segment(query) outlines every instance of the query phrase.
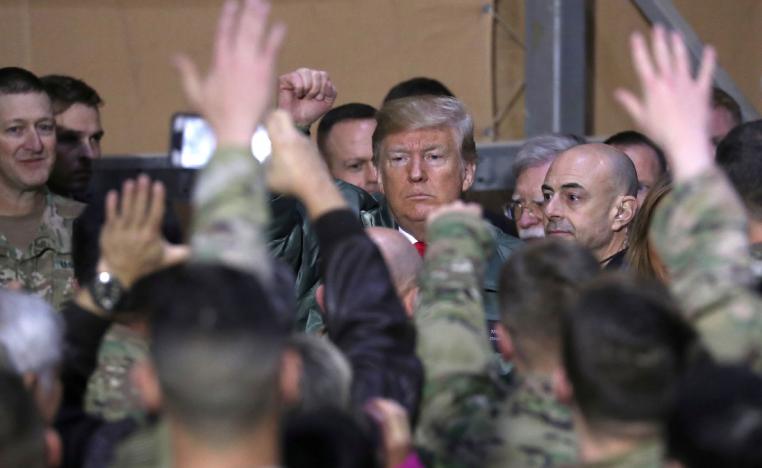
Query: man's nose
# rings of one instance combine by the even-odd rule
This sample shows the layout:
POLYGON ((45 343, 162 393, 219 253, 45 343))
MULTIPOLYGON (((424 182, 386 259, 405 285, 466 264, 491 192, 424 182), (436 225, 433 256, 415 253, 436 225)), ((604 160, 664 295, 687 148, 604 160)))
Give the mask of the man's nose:
POLYGON ((83 156, 89 159, 94 159, 98 157, 100 153, 99 147, 97 142, 94 142, 89 140, 82 143, 82 156, 83 156))
POLYGON ((538 213, 527 207, 523 209, 517 223, 520 228, 525 229, 538 224, 542 221, 542 213, 540 212, 538 213))
POLYGON ((412 157, 408 165, 408 176, 409 180, 414 181, 422 181, 426 179, 426 174, 422 158, 418 157, 412 157))
POLYGON ((545 217, 548 218, 556 217, 560 216, 560 206, 556 196, 551 196, 550 198, 545 200, 544 208, 543 209, 545 217))
POLYGON ((43 148, 42 139, 37 130, 33 130, 28 132, 24 145, 26 149, 35 153, 41 152, 43 148))
POLYGON ((366 182, 370 184, 378 184, 378 172, 374 164, 367 164, 364 173, 366 182))

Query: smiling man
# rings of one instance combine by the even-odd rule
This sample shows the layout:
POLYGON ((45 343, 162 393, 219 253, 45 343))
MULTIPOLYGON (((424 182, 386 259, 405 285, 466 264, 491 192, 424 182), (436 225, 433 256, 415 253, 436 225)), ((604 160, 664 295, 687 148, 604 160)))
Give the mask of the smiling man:
POLYGON ((546 235, 572 238, 591 250, 603 267, 616 268, 622 267, 627 246, 627 230, 637 211, 637 200, 638 182, 636 170, 631 160, 622 152, 611 146, 603 144, 586 144, 574 147, 560 154, 551 164, 542 187, 543 191, 546 235))
POLYGON ((51 102, 40 80, 29 71, 14 67, 0 68, 0 285, 19 284, 26 290, 40 295, 57 307, 72 294, 74 284, 71 257, 70 240, 72 223, 83 205, 52 194, 45 187, 55 160, 56 128, 51 102))
POLYGON ((100 141, 105 133, 101 125, 99 108, 104 102, 94 89, 81 80, 72 77, 60 75, 50 75, 40 78, 52 102, 57 128, 56 160, 47 186, 55 193, 81 201, 86 201, 85 195, 92 173, 92 161, 101 157, 100 141))

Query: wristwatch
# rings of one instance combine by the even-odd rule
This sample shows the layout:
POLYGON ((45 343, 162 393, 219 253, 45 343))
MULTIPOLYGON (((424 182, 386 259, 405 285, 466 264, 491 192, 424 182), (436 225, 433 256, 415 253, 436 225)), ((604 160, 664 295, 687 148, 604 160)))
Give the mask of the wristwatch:
POLYGON ((116 276, 106 271, 97 273, 95 277, 89 284, 89 290, 95 303, 102 309, 107 312, 112 312, 124 295, 125 289, 116 276))

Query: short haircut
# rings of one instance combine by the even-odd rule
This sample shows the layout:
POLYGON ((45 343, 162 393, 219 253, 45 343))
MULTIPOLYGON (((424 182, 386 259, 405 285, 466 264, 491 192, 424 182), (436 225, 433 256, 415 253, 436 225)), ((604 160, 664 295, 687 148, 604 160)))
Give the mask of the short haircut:
POLYGON ((663 173, 667 172, 668 164, 664 153, 658 145, 645 135, 639 132, 631 130, 627 130, 614 134, 607 139, 602 143, 614 146, 618 146, 623 147, 640 145, 649 147, 654 151, 657 157, 660 170, 663 173))
POLYGON ((38 93, 46 93, 45 89, 40 79, 33 73, 25 69, 17 67, 5 67, 0 69, 0 95, 13 94, 38 93))
POLYGON ((373 135, 373 161, 378 166, 383 142, 386 137, 399 132, 435 128, 451 128, 455 130, 456 142, 460 149, 460 154, 463 160, 469 162, 475 162, 477 158, 476 147, 473 134, 473 120, 462 103, 453 97, 429 96, 419 96, 392 100, 385 104, 376 115, 377 125, 373 135))
POLYGON ((97 108, 103 104, 103 101, 96 90, 83 81, 74 77, 62 75, 46 75, 40 79, 52 101, 54 114, 56 115, 66 111, 70 106, 76 103, 82 104, 90 107, 97 108))
POLYGON ((30 468, 42 468, 47 467, 45 438, 43 421, 38 412, 37 407, 31 395, 25 387, 20 376, 6 369, 1 369, 0 374, 0 467, 5 468, 19 467, 30 468))
POLYGON ((554 134, 540 135, 529 139, 520 147, 512 164, 512 174, 517 178, 526 170, 530 168, 539 166, 551 162, 560 153, 577 145, 585 143, 584 139, 574 135, 554 134))
POLYGON ((135 306, 144 308, 150 318, 151 354, 169 415, 187 430, 214 444, 242 436, 259 427, 264 418, 276 411, 278 406, 278 379, 281 357, 289 332, 278 316, 267 292, 255 276, 226 266, 192 262, 161 270, 140 279, 131 289, 135 306))
POLYGON ((746 367, 705 364, 690 370, 683 378, 679 387, 674 411, 669 419, 668 430, 668 454, 683 466, 693 468, 727 467, 740 468, 754 468, 762 466, 762 378, 746 367))
POLYGON ((732 96, 723 90, 717 87, 713 87, 712 90, 711 102, 713 108, 724 108, 729 112, 733 121, 736 126, 743 122, 742 112, 740 106, 732 96))
POLYGON ((456 96, 442 83, 435 79, 424 77, 417 77, 400 82, 393 86, 386 95, 383 100, 383 105, 392 100, 409 97, 427 95, 452 97, 456 96))
POLYGON ((533 355, 541 354, 545 357, 552 357, 555 362, 560 361, 561 320, 564 311, 575 298, 582 284, 600 273, 600 265, 590 251, 576 243, 558 239, 546 238, 531 244, 513 254, 503 266, 500 277, 499 290, 501 321, 510 332, 518 353, 531 367, 533 355))
POLYGON ((303 411, 312 411, 327 407, 331 407, 339 409, 349 409, 352 374, 350 364, 339 349, 327 339, 314 335, 309 335, 302 333, 298 333, 289 338, 289 347, 298 353, 301 359, 302 374, 299 386, 300 390, 300 400, 297 408, 303 411))
POLYGON ((639 182, 637 176, 637 172, 633 162, 626 154, 614 148, 614 150, 621 154, 621 156, 616 156, 609 159, 611 169, 613 173, 612 175, 616 178, 617 186, 623 190, 625 195, 636 196, 639 188, 639 182))
POLYGON ((332 109, 323 116, 318 127, 317 134, 317 144, 321 154, 325 156, 327 153, 327 139, 333 127, 338 123, 349 120, 354 120, 375 119, 376 109, 368 104, 358 103, 349 103, 332 109))
POLYGON ((36 375, 44 391, 50 391, 57 377, 58 367, 62 359, 64 327, 63 319, 49 304, 39 297, 6 289, 0 289, 0 343, 13 370, 21 375, 31 373, 36 375))
POLYGON ((743 201, 750 217, 757 221, 762 221, 762 187, 759 183, 762 179, 762 120, 757 120, 739 125, 729 132, 717 147, 716 156, 717 163, 725 172, 743 201))
POLYGON ((573 388, 574 399, 587 424, 595 431, 623 435, 634 425, 645 430, 659 430, 671 407, 678 377, 685 368, 696 340, 696 332, 681 318, 674 302, 662 286, 630 277, 605 274, 589 283, 582 291, 579 299, 564 317, 563 361, 565 370, 573 388))

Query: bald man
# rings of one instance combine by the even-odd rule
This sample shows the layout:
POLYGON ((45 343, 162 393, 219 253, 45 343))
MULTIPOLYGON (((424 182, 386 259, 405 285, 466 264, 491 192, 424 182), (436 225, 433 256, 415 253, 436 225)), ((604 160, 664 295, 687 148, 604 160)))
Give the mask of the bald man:
POLYGON ((395 229, 380 227, 371 227, 366 229, 367 234, 380 250, 388 269, 398 295, 409 317, 412 317, 414 305, 418 290, 417 277, 422 267, 422 260, 417 251, 405 236, 395 229))
POLYGON ((619 268, 623 266, 626 248, 627 230, 636 213, 638 182, 636 170, 632 162, 624 153, 609 145, 597 143, 576 146, 560 154, 551 164, 542 187, 544 201, 545 231, 547 236, 567 237, 575 240, 592 251, 603 268, 619 268))

